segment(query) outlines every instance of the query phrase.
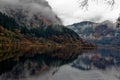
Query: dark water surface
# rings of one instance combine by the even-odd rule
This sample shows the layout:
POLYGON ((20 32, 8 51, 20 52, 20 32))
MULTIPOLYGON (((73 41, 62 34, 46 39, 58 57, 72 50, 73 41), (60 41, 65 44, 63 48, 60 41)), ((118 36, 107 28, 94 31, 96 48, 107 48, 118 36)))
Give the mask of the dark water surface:
POLYGON ((19 49, 20 48, 15 47, 9 48, 11 47, 2 48, 1 46, 0 51, 0 80, 120 80, 120 50, 118 49, 103 49, 85 50, 81 50, 77 51, 73 50, 62 50, 56 49, 58 50, 53 50, 52 52, 46 51, 43 49, 35 48, 29 48, 23 47, 19 49))

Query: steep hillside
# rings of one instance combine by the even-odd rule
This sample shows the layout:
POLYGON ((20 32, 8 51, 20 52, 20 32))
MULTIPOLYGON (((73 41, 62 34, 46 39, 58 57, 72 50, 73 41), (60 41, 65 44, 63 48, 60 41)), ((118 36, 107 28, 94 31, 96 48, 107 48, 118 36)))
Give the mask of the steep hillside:
POLYGON ((12 2, 12 3, 6 0, 2 0, 1 2, 0 0, 0 11, 13 18, 22 26, 25 26, 29 28, 38 27, 45 26, 53 24, 57 24, 62 25, 62 22, 61 21, 57 16, 52 10, 52 8, 51 8, 46 0, 16 0, 16 2, 12 2))
POLYGON ((13 32, 6 29, 2 26, 0 26, 0 42, 8 42, 15 41, 19 41, 22 36, 21 37, 13 32))
POLYGON ((114 25, 113 23, 109 21, 105 21, 101 23, 97 23, 86 21, 78 23, 77 23, 69 26, 67 27, 73 30, 78 33, 80 37, 81 37, 85 40, 89 42, 96 43, 94 44, 107 45, 120 45, 120 40, 119 36, 120 38, 120 33, 119 31, 120 29, 115 27, 115 23, 114 25))
POLYGON ((57 16, 52 10, 52 9, 49 5, 46 0, 16 0, 16 2, 11 3, 11 2, 4 0, 6 1, 0 1, 0 12, 1 10, 0 17, 0 25, 4 27, 4 28, 9 30, 13 32, 17 31, 25 37, 23 38, 26 38, 30 40, 33 40, 35 38, 41 38, 41 37, 45 39, 51 40, 58 43, 72 42, 77 41, 82 42, 82 40, 74 31, 67 28, 63 26, 61 21, 57 16))
POLYGON ((55 14, 50 6, 46 0, 20 0, 12 1, 12 2, 8 0, 0 0, 0 25, 5 29, 14 33, 19 36, 20 39, 18 40, 21 41, 28 40, 29 42, 34 43, 45 42, 46 41, 59 44, 69 44, 73 45, 75 44, 80 46, 81 47, 83 45, 91 45, 81 39, 78 35, 77 33, 70 29, 69 29, 62 25, 62 22, 56 14, 55 14))
POLYGON ((24 41, 28 42, 32 44, 33 42, 33 44, 37 42, 39 43, 44 42, 46 41, 55 43, 59 44, 66 43, 64 44, 71 43, 75 43, 75 45, 78 41, 79 45, 82 45, 83 43, 81 38, 72 30, 65 27, 61 25, 62 26, 58 25, 52 25, 40 27, 28 29, 25 25, 24 27, 19 25, 13 18, 9 17, 6 15, 2 13, 0 13, 0 20, 1 30, 1 40, 7 41, 4 39, 2 39, 4 37, 8 37, 11 42, 20 41, 24 42, 24 41))

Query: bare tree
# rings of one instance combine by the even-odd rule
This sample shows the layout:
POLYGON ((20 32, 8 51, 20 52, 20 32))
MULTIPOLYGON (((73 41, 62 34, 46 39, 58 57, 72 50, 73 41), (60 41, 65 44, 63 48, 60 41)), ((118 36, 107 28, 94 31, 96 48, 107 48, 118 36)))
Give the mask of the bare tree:
MULTIPOLYGON (((88 9, 87 8, 89 5, 89 1, 92 1, 97 2, 99 0, 78 0, 79 4, 80 2, 80 7, 84 8, 88 9)), ((106 4, 110 6, 114 6, 115 2, 115 0, 103 0, 106 4)))

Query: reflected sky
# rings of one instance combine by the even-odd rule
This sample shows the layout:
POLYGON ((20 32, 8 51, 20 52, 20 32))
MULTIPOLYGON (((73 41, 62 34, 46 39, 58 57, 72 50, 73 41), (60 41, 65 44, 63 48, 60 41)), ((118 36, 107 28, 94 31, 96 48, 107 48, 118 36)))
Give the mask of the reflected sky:
MULTIPOLYGON (((120 50, 114 49, 115 50, 109 49, 96 49, 94 50, 84 50, 80 51, 81 55, 79 54, 73 54, 69 56, 61 58, 62 57, 54 56, 50 56, 48 53, 44 54, 37 54, 39 53, 33 54, 26 54, 22 56, 17 60, 9 59, 0 62, 0 80, 120 80, 120 50)), ((57 54, 57 56, 60 52, 56 52, 52 54, 57 54)), ((65 54, 64 52, 63 54, 65 54)))

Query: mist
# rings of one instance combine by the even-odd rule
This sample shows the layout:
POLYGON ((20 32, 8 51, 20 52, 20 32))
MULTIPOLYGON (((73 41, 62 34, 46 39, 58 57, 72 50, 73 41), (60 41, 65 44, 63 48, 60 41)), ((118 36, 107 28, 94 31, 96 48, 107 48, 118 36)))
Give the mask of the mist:
POLYGON ((115 0, 116 3, 112 7, 106 4, 105 1, 109 1, 107 0, 96 0, 98 1, 94 0, 87 0, 89 1, 88 4, 89 4, 87 8, 87 10, 83 8, 80 7, 80 2, 77 1, 84 1, 82 0, 58 0, 59 1, 53 0, 47 0, 50 4, 54 11, 54 13, 55 11, 62 20, 64 25, 70 25, 76 23, 78 23, 84 21, 91 21, 95 22, 100 23, 104 21, 109 20, 113 22, 116 22, 116 20, 119 16, 120 10, 120 0, 115 0))
MULTIPOLYGON (((47 1, 43 0, 0 0, 0 11, 5 13, 13 17, 14 15, 18 15, 18 17, 20 12, 24 17, 25 15, 25 20, 23 20, 23 21, 27 20, 26 23, 26 25, 28 20, 29 21, 33 22, 30 20, 34 18, 32 17, 35 15, 38 17, 42 16, 44 18, 51 22, 53 24, 60 24, 61 26, 62 22, 61 21, 57 16, 52 10, 52 9, 49 5, 47 1)), ((39 23, 38 20, 37 22, 39 23)))

